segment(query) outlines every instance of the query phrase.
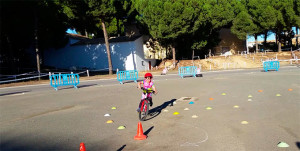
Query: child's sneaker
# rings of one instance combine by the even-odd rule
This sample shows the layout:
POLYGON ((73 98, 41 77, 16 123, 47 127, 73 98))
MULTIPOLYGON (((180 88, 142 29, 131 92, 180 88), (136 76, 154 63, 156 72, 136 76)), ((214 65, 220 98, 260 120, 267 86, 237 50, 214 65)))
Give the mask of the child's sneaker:
POLYGON ((151 99, 149 102, 150 107, 152 107, 153 103, 151 99))

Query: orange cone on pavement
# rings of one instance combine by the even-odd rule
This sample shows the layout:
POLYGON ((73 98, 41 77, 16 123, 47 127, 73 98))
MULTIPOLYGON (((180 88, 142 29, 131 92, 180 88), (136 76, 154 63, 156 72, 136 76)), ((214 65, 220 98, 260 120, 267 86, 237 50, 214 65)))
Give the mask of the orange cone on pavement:
POLYGON ((138 123, 137 135, 133 138, 136 140, 143 140, 147 138, 147 136, 143 134, 143 131, 141 122, 138 123))
POLYGON ((86 151, 84 143, 80 143, 80 151, 86 151))

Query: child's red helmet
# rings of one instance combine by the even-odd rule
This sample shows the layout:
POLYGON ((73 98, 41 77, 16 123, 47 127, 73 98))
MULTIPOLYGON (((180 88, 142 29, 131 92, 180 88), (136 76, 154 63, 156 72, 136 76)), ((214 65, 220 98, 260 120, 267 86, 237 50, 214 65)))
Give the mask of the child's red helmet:
POLYGON ((150 73, 146 73, 144 76, 144 78, 148 77, 153 78, 152 74, 150 73))

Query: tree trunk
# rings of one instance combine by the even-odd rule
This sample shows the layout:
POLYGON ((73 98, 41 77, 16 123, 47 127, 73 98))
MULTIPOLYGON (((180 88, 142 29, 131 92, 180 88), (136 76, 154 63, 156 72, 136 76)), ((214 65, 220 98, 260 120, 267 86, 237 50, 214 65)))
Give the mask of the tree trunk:
POLYGON ((297 26, 296 29, 296 36, 297 34, 296 39, 296 46, 297 50, 299 48, 298 45, 299 47, 298 42, 298 32, 299 28, 297 26))
POLYGON ((278 35, 279 34, 275 33, 275 43, 277 46, 278 42, 278 35))
POLYGON ((193 48, 192 55, 192 61, 194 58, 194 50, 193 48))
MULTIPOLYGON (((248 41, 248 33, 246 36, 246 50, 247 54, 249 54, 248 41)), ((209 57, 211 57, 211 48, 210 50, 209 57)))
POLYGON ((281 43, 279 39, 278 44, 278 52, 282 52, 281 47, 281 43))
POLYGON ((105 26, 105 24, 103 20, 101 20, 101 22, 103 30, 104 36, 106 47, 108 60, 109 70, 109 75, 112 75, 113 74, 112 69, 113 69, 112 66, 112 62, 111 58, 110 49, 109 45, 107 32, 105 26))
POLYGON ((88 34, 86 28, 85 31, 85 36, 88 37, 88 34))
POLYGON ((40 58, 39 54, 38 39, 38 20, 37 13, 36 11, 38 10, 35 10, 35 46, 36 54, 37 68, 39 78, 38 78, 40 81, 40 58))
POLYGON ((117 19, 117 29, 118 37, 120 37, 121 30, 120 32, 120 30, 119 19, 117 19))
POLYGON ((8 46, 8 53, 9 51, 8 56, 9 60, 8 58, 8 62, 9 70, 8 68, 7 73, 11 74, 15 74, 17 73, 15 63, 14 51, 12 47, 12 44, 8 35, 7 34, 6 38, 8 46))
POLYGON ((194 50, 193 48, 192 55, 192 61, 194 67, 194 50))
POLYGON ((172 49, 173 59, 173 63, 175 69, 176 66, 176 54, 174 45, 172 45, 172 49))
POLYGON ((267 30, 264 34, 264 47, 267 43, 267 36, 268 34, 267 30))
POLYGON ((278 52, 282 52, 281 47, 281 37, 278 33, 280 32, 277 32, 278 44, 278 52))
POLYGON ((256 53, 260 52, 257 50, 259 50, 258 47, 257 34, 255 34, 255 41, 256 49, 256 53))

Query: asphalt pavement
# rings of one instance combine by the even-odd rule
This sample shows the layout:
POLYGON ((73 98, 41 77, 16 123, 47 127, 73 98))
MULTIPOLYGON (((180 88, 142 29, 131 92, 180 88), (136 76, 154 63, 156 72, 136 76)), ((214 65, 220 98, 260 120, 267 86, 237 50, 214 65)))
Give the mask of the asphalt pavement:
POLYGON ((188 150, 206 150, 211 151, 228 150, 232 151, 283 150, 300 150, 300 98, 300 69, 296 67, 285 67, 277 71, 263 72, 259 69, 210 72, 203 72, 201 77, 186 77, 182 79, 175 73, 153 77, 159 94, 153 96, 154 104, 150 111, 151 115, 142 124, 144 133, 148 136, 146 140, 133 140, 137 132, 138 117, 136 110, 141 96, 141 92, 133 81, 128 81, 120 85, 116 79, 82 81, 76 90, 70 86, 60 87, 57 92, 49 85, 40 85, 5 88, 0 88, 0 151, 23 150, 27 151, 38 150, 45 151, 60 150, 64 151, 73 150, 79 150, 79 143, 84 142, 87 151, 101 150, 105 151, 116 150, 188 150), (278 147, 279 142, 288 144, 290 146, 285 148, 278 147), (103 116, 108 113, 111 116, 103 116), (113 123, 107 123, 110 119, 113 123))

